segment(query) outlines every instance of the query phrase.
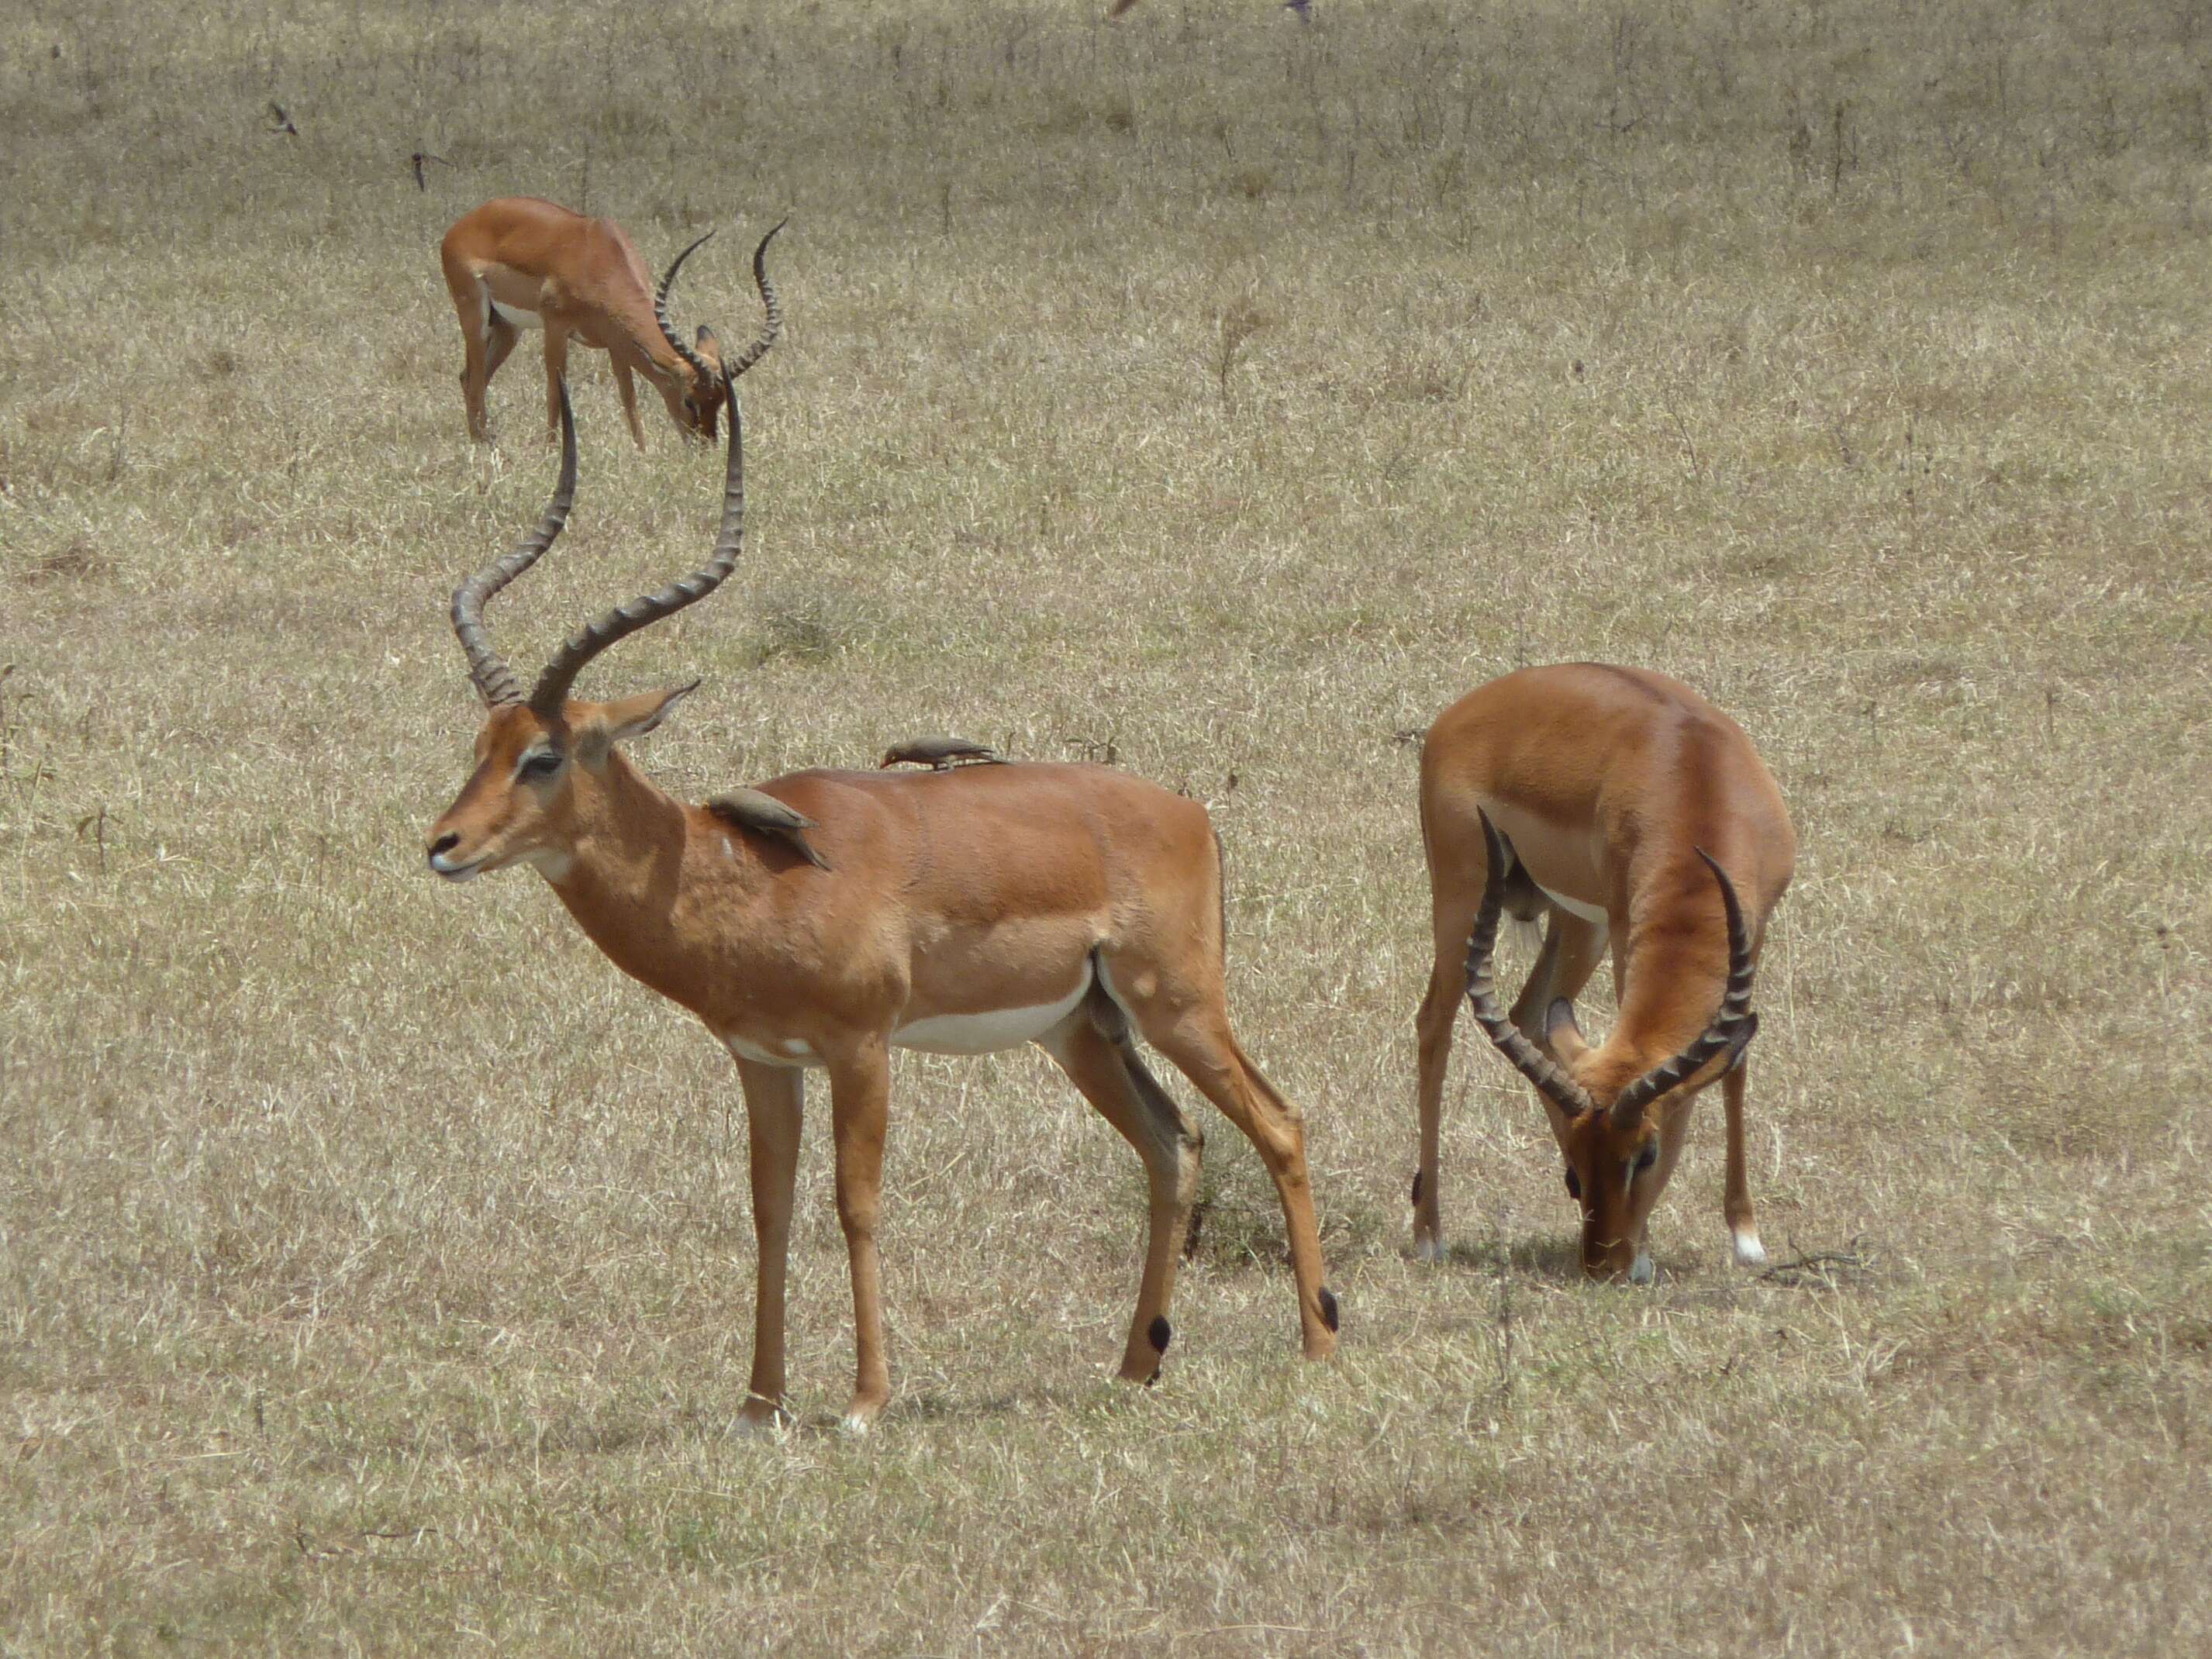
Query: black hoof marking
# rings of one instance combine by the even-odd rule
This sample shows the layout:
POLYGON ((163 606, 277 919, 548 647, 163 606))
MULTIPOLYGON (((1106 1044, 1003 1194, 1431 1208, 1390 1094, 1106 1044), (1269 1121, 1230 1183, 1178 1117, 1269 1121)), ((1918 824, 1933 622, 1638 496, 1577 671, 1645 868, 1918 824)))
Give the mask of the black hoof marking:
POLYGON ((1328 1329, 1335 1334, 1340 1328, 1340 1312, 1338 1302, 1331 1291, 1324 1287, 1318 1291, 1322 1317, 1328 1329))
POLYGON ((1148 1340, 1157 1352, 1164 1355, 1172 1339, 1172 1330, 1169 1322, 1164 1316, 1156 1316, 1150 1325, 1147 1333, 1148 1340))
POLYGON ((1412 1180, 1410 1200, 1413 1205, 1418 1205, 1421 1202, 1423 1187, 1422 1174, 1417 1170, 1412 1180))
POLYGON ((1156 1367, 1155 1370, 1146 1378, 1143 1385, 1146 1389, 1150 1389, 1155 1386, 1158 1381, 1161 1374, 1160 1369, 1156 1367))

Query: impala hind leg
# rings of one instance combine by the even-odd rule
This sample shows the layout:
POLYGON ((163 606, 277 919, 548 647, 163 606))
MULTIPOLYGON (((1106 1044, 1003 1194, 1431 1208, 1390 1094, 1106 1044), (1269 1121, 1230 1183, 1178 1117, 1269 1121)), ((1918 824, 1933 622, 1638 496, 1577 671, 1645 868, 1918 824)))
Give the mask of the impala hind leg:
POLYGON ((1176 1269, 1198 1190, 1203 1138, 1145 1066, 1128 1039, 1127 1021, 1111 1002, 1094 994, 1094 1000, 1041 1042, 1098 1112, 1134 1147, 1146 1165, 1150 1191, 1147 1243, 1142 1279, 1119 1374, 1123 1381, 1148 1383, 1156 1378, 1172 1334, 1169 1316, 1176 1269))
POLYGON ((830 1060, 837 1208, 848 1249, 854 1309, 856 1382, 844 1420, 848 1430, 864 1431, 889 1401, 890 1385, 883 1327, 879 1259, 877 1243, 887 1118, 890 1066, 887 1044, 878 1037, 830 1060))
POLYGON ((767 1426, 783 1419, 787 1385, 785 1342, 788 1252, 802 1121, 804 1073, 796 1068, 777 1067, 740 1060, 738 1063, 747 1115, 750 1187, 757 1257, 755 1330, 749 1396, 740 1417, 748 1426, 767 1426))
POLYGON ((1131 1012, 1147 1042, 1171 1061, 1253 1143, 1274 1183, 1284 1214, 1299 1305, 1304 1354, 1315 1361, 1330 1357, 1336 1346, 1339 1311, 1335 1297, 1323 1285, 1323 1266, 1311 1194, 1302 1118, 1243 1054, 1235 1040, 1218 988, 1212 995, 1142 994, 1150 972, 1129 975, 1133 996, 1121 994, 1122 976, 1117 974, 1115 997, 1131 1012))
POLYGON ((1607 952, 1609 933, 1607 926, 1578 917, 1555 906, 1551 908, 1542 947, 1527 983, 1512 1006, 1510 1015, 1516 1026, 1548 1054, 1552 1051, 1545 1018, 1554 1000, 1574 1001, 1579 995, 1607 952))
POLYGON ((513 349, 520 331, 493 306, 481 285, 470 277, 465 286, 454 291, 453 301, 465 341, 465 363, 461 379, 470 434, 474 441, 490 441, 487 392, 491 378, 513 349))
POLYGON ((1747 1090, 1747 1059, 1741 1056, 1722 1080, 1726 1130, 1726 1166, 1723 1212, 1731 1234, 1734 1258, 1738 1265, 1748 1267, 1765 1266, 1767 1257, 1758 1233, 1755 1213, 1749 1192, 1744 1135, 1744 1116, 1747 1090))
MULTIPOLYGON (((1458 945, 1447 951, 1440 942, 1427 990, 1417 1017, 1418 1065, 1419 1163, 1412 1189, 1414 1248, 1423 1260, 1437 1261, 1443 1255, 1440 1200, 1440 1145, 1443 1099, 1458 1009, 1466 990, 1464 966, 1465 933, 1462 930, 1458 945)), ((1468 927, 1472 927, 1473 908, 1468 908, 1468 927)))

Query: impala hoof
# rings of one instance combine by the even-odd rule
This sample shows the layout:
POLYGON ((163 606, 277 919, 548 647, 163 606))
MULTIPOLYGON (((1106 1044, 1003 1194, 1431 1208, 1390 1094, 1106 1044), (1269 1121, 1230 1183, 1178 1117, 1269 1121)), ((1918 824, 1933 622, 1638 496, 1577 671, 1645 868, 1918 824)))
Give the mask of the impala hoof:
POLYGON ((1734 1259, 1738 1266, 1747 1267, 1763 1267, 1767 1264, 1768 1257, 1755 1231, 1745 1231, 1733 1234, 1734 1259))

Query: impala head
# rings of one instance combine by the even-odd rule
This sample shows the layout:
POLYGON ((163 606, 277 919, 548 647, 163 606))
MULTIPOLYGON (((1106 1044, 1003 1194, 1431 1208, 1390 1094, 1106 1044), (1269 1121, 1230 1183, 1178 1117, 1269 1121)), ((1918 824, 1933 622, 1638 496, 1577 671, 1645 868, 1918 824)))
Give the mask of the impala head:
POLYGON ((695 343, 687 344, 670 319, 666 301, 680 268, 690 255, 717 233, 712 229, 682 251, 672 263, 654 295, 654 313, 665 341, 684 367, 680 373, 656 380, 672 417, 685 433, 712 441, 717 436, 717 419, 727 396, 729 385, 765 356, 781 331, 780 304, 765 270, 765 256, 769 245, 783 227, 781 222, 763 238, 752 259, 755 278, 763 302, 767 319, 761 337, 734 360, 726 362, 717 335, 705 325, 697 328, 695 343))
POLYGON ((1662 1160, 1661 1131, 1663 1120, 1735 1063, 1756 1031, 1757 1018, 1748 1009, 1753 961, 1750 935, 1735 888, 1715 860, 1697 849, 1717 884, 1727 924, 1729 961, 1724 994, 1702 1034, 1681 1051, 1650 1069, 1584 1040, 1567 1000, 1554 1000, 1547 1014, 1546 1051, 1516 1026, 1498 1006, 1490 968, 1509 865, 1501 836, 1484 813, 1488 871, 1485 895, 1470 937, 1467 962, 1468 1000, 1487 1036, 1539 1091, 1566 1164, 1565 1186, 1583 1209, 1582 1261, 1591 1277, 1648 1279, 1650 1267, 1638 1251, 1649 1216, 1669 1173, 1662 1160))
POLYGON ((597 654, 620 640, 709 595, 734 568, 743 542, 744 499, 741 415, 726 375, 723 390, 731 410, 723 518, 714 552, 705 567, 665 587, 603 613, 568 637, 527 694, 492 647, 482 617, 485 603, 538 560, 557 537, 573 502, 577 473, 576 433, 564 381, 559 392, 563 455, 558 484, 538 529, 514 551, 481 569, 457 589, 451 606, 453 626, 489 713, 475 744, 475 769, 456 799, 430 830, 427 852, 432 871, 455 882, 518 863, 532 864, 556 880, 563 873, 621 742, 653 730, 696 684, 601 703, 572 699, 568 693, 579 672, 597 654))

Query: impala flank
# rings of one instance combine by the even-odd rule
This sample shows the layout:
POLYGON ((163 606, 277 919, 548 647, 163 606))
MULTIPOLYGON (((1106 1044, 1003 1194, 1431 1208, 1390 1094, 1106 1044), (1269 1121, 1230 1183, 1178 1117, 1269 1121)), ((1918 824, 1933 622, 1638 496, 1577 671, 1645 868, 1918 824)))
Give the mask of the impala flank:
MULTIPOLYGON (((487 202, 454 222, 441 242, 441 267, 465 337, 464 393, 471 438, 489 441, 488 386, 526 326, 544 327, 549 429, 557 426, 557 403, 570 337, 609 354, 630 434, 641 451, 645 441, 636 407, 633 373, 643 374, 661 395, 671 417, 685 434, 713 439, 726 380, 719 342, 710 328, 699 327, 696 347, 686 345, 668 319, 667 295, 685 259, 715 233, 700 237, 677 256, 656 289, 635 246, 618 226, 536 198, 504 198, 487 202)), ((756 343, 726 367, 732 380, 765 354, 781 329, 779 304, 765 275, 764 252, 781 225, 764 236, 754 258, 754 272, 766 312, 765 331, 756 343)))
POLYGON ((1726 1121, 1725 1215, 1739 1264, 1763 1264, 1743 1154, 1744 1049, 1757 1028, 1748 997, 1767 920, 1792 876, 1796 837, 1777 785, 1739 726, 1689 687, 1659 673, 1587 663, 1523 669, 1480 687, 1443 713, 1425 738, 1419 811, 1432 893, 1435 964, 1419 1019, 1419 1168, 1413 1186, 1415 1243, 1425 1255, 1441 1253, 1439 1144, 1443 1091, 1456 1010, 1464 994, 1488 1037, 1537 1088, 1565 1162, 1565 1186, 1583 1209, 1581 1261, 1590 1275, 1650 1281, 1649 1217, 1676 1166, 1698 1091, 1722 1078, 1726 1121), (1547 924, 1540 957, 1509 1017, 1498 1010, 1490 971, 1500 911, 1547 924), (1571 1002, 1609 952, 1620 1013, 1602 1043, 1588 1043, 1577 1025, 1571 1002))
POLYGON ((475 772, 429 836, 429 865, 450 881, 521 863, 536 868, 592 939, 620 969, 696 1014, 734 1058, 747 1108, 759 1281, 748 1421, 773 1422, 784 1409, 786 1271, 805 1072, 828 1073, 839 1216, 849 1249, 858 1373, 847 1420, 865 1426, 889 1398, 876 1245, 893 1048, 966 1054, 1036 1042, 1139 1153, 1150 1179, 1149 1247, 1119 1374, 1149 1382, 1168 1346, 1172 1285, 1198 1183, 1201 1137, 1139 1057, 1140 1032, 1254 1141, 1274 1182, 1285 1219, 1305 1356, 1318 1360, 1334 1350, 1338 1307, 1324 1286, 1300 1118, 1245 1056, 1231 1030, 1224 1002, 1221 866, 1211 821, 1200 805, 1145 781, 1088 764, 975 764, 921 771, 804 771, 694 807, 670 798, 631 764, 619 745, 658 726, 690 686, 600 702, 569 696, 577 672, 613 641, 708 595, 735 567, 744 529, 741 416, 730 387, 730 421, 723 526, 710 562, 675 585, 605 613, 569 638, 527 695, 492 647, 481 617, 485 602, 541 556, 560 530, 574 496, 577 454, 565 388, 558 395, 563 447, 561 482, 536 534, 459 588, 453 621, 489 714, 477 740, 475 772))

